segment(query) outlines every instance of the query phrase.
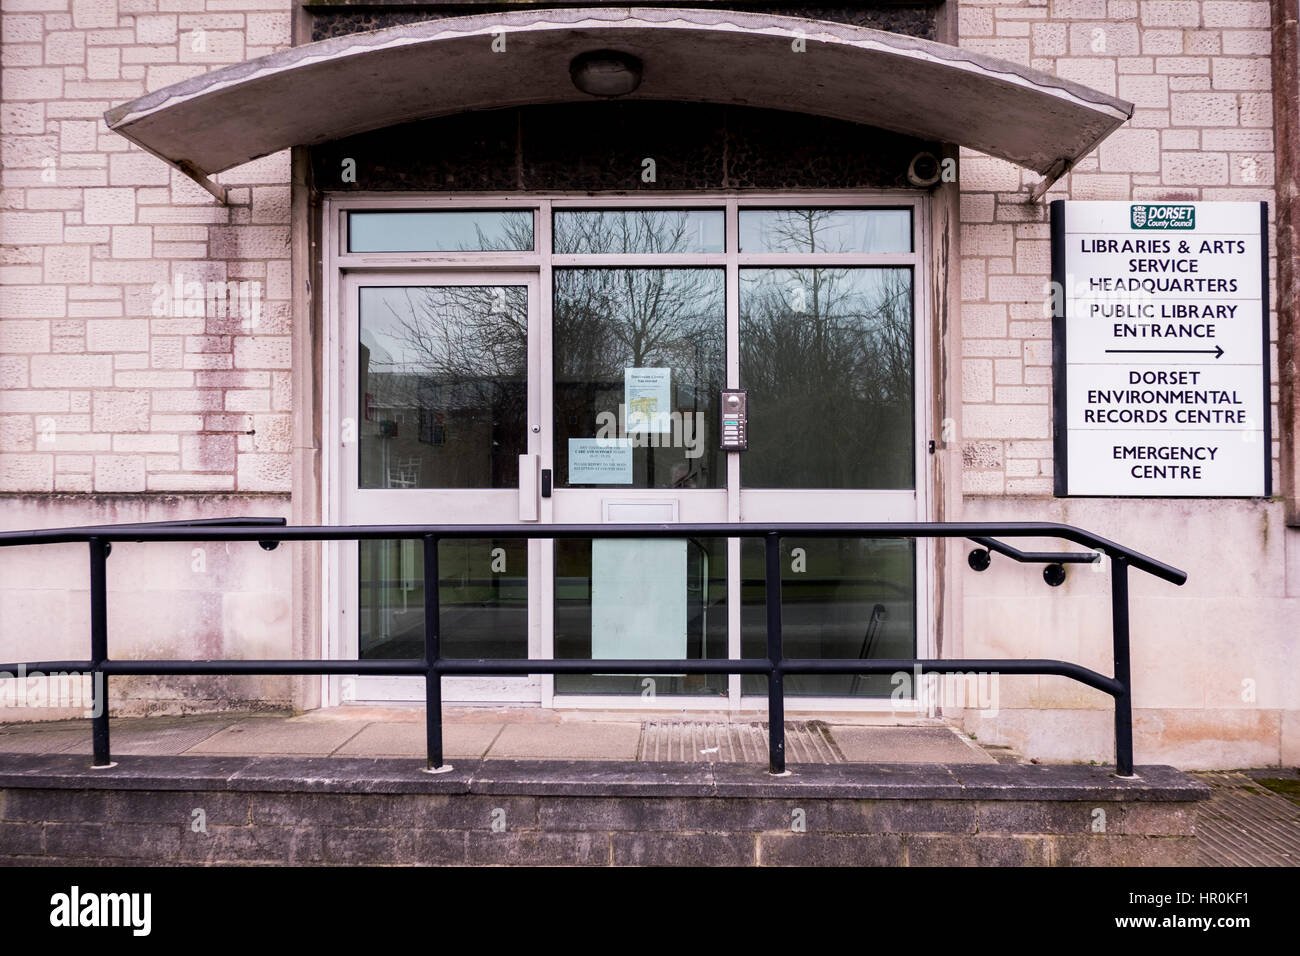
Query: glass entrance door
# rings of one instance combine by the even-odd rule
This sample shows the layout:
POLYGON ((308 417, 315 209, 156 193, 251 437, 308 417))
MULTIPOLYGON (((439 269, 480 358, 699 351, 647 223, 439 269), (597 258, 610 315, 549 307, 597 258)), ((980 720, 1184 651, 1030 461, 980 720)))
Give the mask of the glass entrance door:
MULTIPOLYGON (((927 387, 924 353, 921 217, 914 201, 846 208, 831 201, 694 196, 620 199, 507 199, 474 207, 467 198, 408 209, 397 200, 348 200, 339 211, 338 408, 335 511, 340 522, 532 525, 911 521, 925 518, 927 387), (746 451, 720 448, 721 390, 746 389, 749 414, 746 451)), ((718 659, 764 655, 763 556, 759 542, 686 536, 662 540, 452 540, 441 544, 439 592, 444 652, 455 657, 718 659)), ((912 657, 926 626, 924 541, 786 540, 782 576, 787 655, 812 658, 912 657)), ((339 653, 369 658, 420 656, 425 586, 417 543, 339 545, 330 580, 338 583, 339 653)), ((745 706, 762 704, 764 681, 721 676, 601 675, 444 680, 446 700, 561 702, 568 706, 745 706)), ((786 683, 790 696, 849 702, 891 697, 889 678, 794 677, 786 683)), ((342 687, 342 700, 424 699, 415 679, 374 677, 342 687)))
MULTIPOLYGON (((553 215, 554 250, 564 259, 553 269, 552 331, 544 361, 552 372, 553 413, 548 462, 554 473, 553 520, 564 523, 631 523, 726 522, 728 462, 718 445, 719 396, 727 381, 727 279, 725 266, 712 261, 725 252, 724 210, 651 207, 635 209, 556 208, 553 215)), ((556 657, 701 659, 729 657, 728 541, 686 536, 679 539, 565 540, 554 544, 554 647, 556 657)), ((557 676, 553 692, 567 697, 617 695, 653 705, 660 698, 701 697, 725 701, 729 686, 726 676, 682 675, 557 676)))
MULTIPOLYGON (((440 274, 357 276, 345 280, 343 406, 353 412, 352 444, 344 442, 345 520, 351 523, 513 524, 536 519, 535 501, 521 501, 520 469, 535 468, 536 368, 537 282, 535 275, 440 274)), ((529 656, 531 550, 524 538, 445 540, 439 545, 439 597, 443 653, 450 658, 523 658, 529 656)), ((344 545, 341 579, 349 583, 341 613, 361 660, 423 657, 425 582, 420 541, 369 541, 344 545)), ((534 678, 448 678, 444 682, 445 700, 538 701, 540 683, 534 678)), ((357 678, 342 696, 360 700, 421 699, 423 694, 419 678, 357 678)))

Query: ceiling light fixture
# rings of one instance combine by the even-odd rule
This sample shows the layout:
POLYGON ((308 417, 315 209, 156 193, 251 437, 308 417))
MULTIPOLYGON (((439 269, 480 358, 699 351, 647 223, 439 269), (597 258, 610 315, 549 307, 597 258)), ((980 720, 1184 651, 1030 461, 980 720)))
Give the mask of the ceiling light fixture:
POLYGON ((622 52, 610 50, 597 50, 581 54, 574 58, 570 65, 570 75, 575 86, 581 91, 593 96, 616 97, 631 93, 639 87, 642 74, 642 63, 639 58, 622 52))

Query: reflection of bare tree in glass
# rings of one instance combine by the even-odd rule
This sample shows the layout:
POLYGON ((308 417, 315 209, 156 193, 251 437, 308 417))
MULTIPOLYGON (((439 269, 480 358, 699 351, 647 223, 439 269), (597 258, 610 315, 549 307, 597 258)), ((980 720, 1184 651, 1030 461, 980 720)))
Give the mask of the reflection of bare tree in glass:
MULTIPOLYGON (((589 269, 556 269, 554 321, 557 381, 621 381, 625 367, 668 366, 685 373, 703 373, 717 365, 720 371, 724 339, 722 273, 715 269, 589 269)), ((589 211, 567 214, 556 236, 556 253, 588 253, 681 252, 691 247, 688 216, 679 210, 631 210, 624 212, 589 211)))
POLYGON ((557 269, 555 273, 556 375, 558 381, 622 381, 625 367, 671 367, 687 374, 711 366, 723 343, 721 270, 677 269, 557 269))
POLYGON ((851 251, 843 247, 843 241, 833 246, 830 231, 834 215, 834 210, 813 208, 796 208, 768 212, 763 239, 764 248, 774 252, 833 253, 851 251))
MULTIPOLYGON (((686 459, 683 448, 657 453, 653 447, 634 450, 634 483, 640 487, 713 486, 720 480, 713 443, 704 440, 716 411, 715 400, 725 378, 724 273, 719 269, 556 269, 554 273, 554 316, 555 422, 561 449, 568 438, 589 438, 598 434, 601 413, 617 413, 624 399, 624 376, 627 368, 671 368, 673 408, 660 410, 690 416, 691 434, 704 450, 704 458, 686 459)), ((558 478, 567 482, 567 454, 557 457, 558 478)))
POLYGON ((482 223, 475 223, 476 242, 469 247, 462 243, 462 248, 471 251, 528 251, 534 249, 534 213, 530 211, 520 211, 503 215, 500 219, 494 222, 492 234, 485 232, 482 223))
POLYGON ((666 209, 638 209, 634 210, 565 210, 557 215, 553 250, 558 254, 683 253, 700 250, 701 241, 692 242, 692 231, 701 222, 686 211, 666 209))
POLYGON ((491 434, 492 485, 508 481, 514 457, 522 451, 526 438, 527 301, 525 288, 504 286, 430 286, 383 289, 382 305, 388 316, 371 323, 372 334, 388 358, 372 354, 369 381, 377 405, 414 411, 410 429, 419 428, 422 441, 440 443, 434 430, 454 422, 458 434, 491 434))
POLYGON ((750 390, 750 435, 761 436, 764 453, 746 459, 746 484, 768 486, 795 484, 806 487, 907 487, 911 479, 912 363, 912 291, 910 270, 893 268, 815 267, 804 269, 742 271, 741 337, 742 384, 750 390))
MULTIPOLYGON (((720 268, 644 268, 592 267, 554 269, 553 323, 556 433, 562 449, 567 439, 595 437, 600 413, 617 413, 623 399, 626 368, 671 368, 673 411, 702 414, 705 430, 715 415, 716 393, 725 384, 725 274, 720 268)), ((556 252, 576 254, 674 253, 700 248, 692 231, 696 221, 678 210, 566 211, 562 220, 557 216, 556 252)), ((701 486, 718 481, 712 444, 705 442, 705 458, 686 460, 682 450, 635 449, 634 482, 640 487, 701 486)), ((557 456, 557 480, 567 478, 566 455, 557 456)))

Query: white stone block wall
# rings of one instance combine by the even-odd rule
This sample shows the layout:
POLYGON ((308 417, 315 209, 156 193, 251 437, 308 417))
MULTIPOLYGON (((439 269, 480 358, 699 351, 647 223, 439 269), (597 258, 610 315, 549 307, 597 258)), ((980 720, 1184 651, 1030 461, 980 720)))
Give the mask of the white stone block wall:
POLYGON ((101 115, 108 108, 172 83, 289 46, 292 0, 3 0, 3 87, 0 108, 0 492, 140 493, 161 492, 289 493, 291 448, 289 171, 287 152, 264 158, 218 178, 231 192, 225 207, 190 180, 106 128, 101 115))
MULTIPOLYGON (((103 111, 162 86, 289 46, 292 0, 3 0, 3 75, 0 79, 0 493, 0 528, 9 529, 236 515, 287 516, 291 458, 289 169, 287 153, 264 158, 217 178, 231 189, 228 206, 105 126, 103 111)), ((110 651, 120 657, 294 657, 288 547, 269 554, 254 546, 120 546, 109 565, 110 651)), ((83 659, 89 654, 85 548, 8 549, 0 558, 0 661, 83 659)), ((130 679, 111 685, 114 713, 185 712, 236 707, 293 706, 292 683, 284 678, 130 679)), ((78 716, 74 708, 9 706, 0 698, 0 720, 78 716)))
MULTIPOLYGON (((961 348, 963 489, 966 494, 1051 496, 1053 488, 1051 387, 1050 238, 1047 204, 1054 199, 1096 200, 1267 201, 1274 207, 1274 144, 1270 68, 1270 8, 1267 0, 1026 0, 1022 2, 960 0, 960 46, 1028 65, 1133 102, 1135 115, 1036 204, 1026 202, 1027 190, 1039 177, 1005 162, 963 149, 961 160, 961 348)), ((1278 486, 1277 389, 1273 386, 1274 484, 1278 486)), ((1277 379, 1275 319, 1272 323, 1274 383, 1277 379)))
MULTIPOLYGON (((1135 115, 1034 205, 1024 200, 1037 175, 967 150, 961 155, 961 431, 963 517, 968 520, 1056 520, 1083 526, 1188 570, 1184 588, 1132 573, 1135 753, 1139 763, 1167 762, 1188 768, 1256 766, 1292 762, 1300 756, 1300 688, 1280 675, 1294 673, 1300 602, 1300 530, 1286 527, 1281 502, 1198 499, 1054 499, 1051 403, 1050 238, 1048 203, 1052 200, 1268 201, 1273 219, 1275 148, 1270 63, 1270 5, 1258 0, 959 0, 960 45, 1013 60, 1130 100, 1135 115)), ((1048 589, 1035 569, 995 559, 991 571, 963 578, 961 657, 1053 657, 1110 673, 1109 568, 1075 566, 1060 589, 1048 589)), ((1114 752, 1111 699, 1061 678, 1002 678, 998 713, 968 711, 962 725, 984 741, 1007 744, 1042 760, 1111 760, 1114 752)), ((1277 322, 1271 315, 1274 488, 1279 486, 1277 322)))

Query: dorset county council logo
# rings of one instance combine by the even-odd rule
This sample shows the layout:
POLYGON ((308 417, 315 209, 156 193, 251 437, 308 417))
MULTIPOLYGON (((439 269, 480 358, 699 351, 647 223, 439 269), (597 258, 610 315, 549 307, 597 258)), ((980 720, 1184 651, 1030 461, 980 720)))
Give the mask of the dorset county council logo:
POLYGON ((1195 229, 1195 207, 1190 205, 1160 204, 1133 204, 1131 208, 1131 227, 1135 229, 1195 229))

